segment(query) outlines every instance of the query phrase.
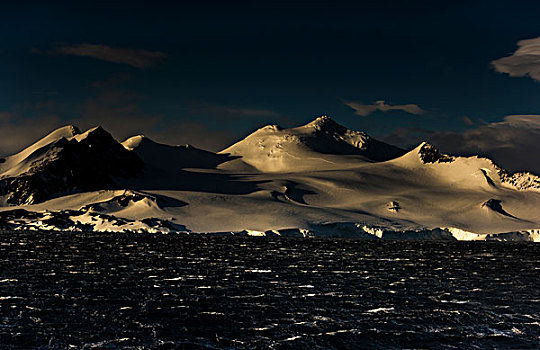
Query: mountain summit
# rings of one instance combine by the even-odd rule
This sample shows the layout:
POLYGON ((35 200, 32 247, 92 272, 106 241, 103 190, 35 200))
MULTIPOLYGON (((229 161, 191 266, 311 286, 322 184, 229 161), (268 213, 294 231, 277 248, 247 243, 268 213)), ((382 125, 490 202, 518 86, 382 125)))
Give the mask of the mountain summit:
POLYGON ((372 138, 364 132, 350 130, 336 122, 328 116, 322 116, 305 125, 288 129, 284 129, 276 125, 269 125, 259 129, 228 148, 220 152, 241 157, 243 161, 261 171, 274 172, 291 172, 326 169, 333 164, 347 162, 351 166, 362 162, 383 161, 398 157, 406 152, 401 149, 372 138), (350 156, 345 158, 335 156, 350 156))
POLYGON ((342 134, 347 132, 347 128, 341 125, 336 122, 330 117, 325 115, 318 117, 309 123, 303 126, 307 128, 312 128, 316 131, 323 133, 333 133, 342 134))
POLYGON ((0 169, 0 195, 5 195, 7 203, 20 204, 28 204, 37 203, 59 195, 71 193, 75 191, 88 191, 114 187, 115 183, 113 177, 125 178, 133 176, 142 170, 143 163, 136 155, 128 151, 101 127, 95 127, 81 134, 77 127, 69 126, 60 128, 21 152, 7 159, 0 169))

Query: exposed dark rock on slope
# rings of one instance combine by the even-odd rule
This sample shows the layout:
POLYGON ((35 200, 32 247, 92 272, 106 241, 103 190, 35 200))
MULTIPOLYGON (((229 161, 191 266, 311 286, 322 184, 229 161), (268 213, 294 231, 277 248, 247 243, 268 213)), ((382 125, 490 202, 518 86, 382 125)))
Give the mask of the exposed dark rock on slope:
POLYGON ((36 150, 32 153, 39 153, 38 157, 30 163, 27 170, 17 176, 1 178, 0 183, 0 195, 7 195, 7 202, 13 204, 29 204, 38 203, 54 197, 79 191, 81 192, 113 188, 117 187, 113 177, 125 178, 133 177, 142 171, 144 164, 136 154, 127 150, 102 128, 97 127, 83 134, 77 135, 69 139, 63 138, 36 150))

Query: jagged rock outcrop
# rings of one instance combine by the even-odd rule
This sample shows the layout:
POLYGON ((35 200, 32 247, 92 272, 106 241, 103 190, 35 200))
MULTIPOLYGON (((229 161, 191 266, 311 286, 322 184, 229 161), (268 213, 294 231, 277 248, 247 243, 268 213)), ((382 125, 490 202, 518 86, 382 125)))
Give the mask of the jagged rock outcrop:
POLYGON ((540 190, 540 177, 537 176, 528 172, 523 172, 511 173, 505 169, 496 166, 498 174, 502 182, 509 184, 515 187, 520 190, 530 190, 528 189, 540 190))
POLYGON ((438 163, 452 162, 454 159, 450 156, 439 152, 439 150, 434 146, 430 144, 424 142, 421 146, 418 153, 420 158, 423 163, 433 163, 440 162, 438 163))

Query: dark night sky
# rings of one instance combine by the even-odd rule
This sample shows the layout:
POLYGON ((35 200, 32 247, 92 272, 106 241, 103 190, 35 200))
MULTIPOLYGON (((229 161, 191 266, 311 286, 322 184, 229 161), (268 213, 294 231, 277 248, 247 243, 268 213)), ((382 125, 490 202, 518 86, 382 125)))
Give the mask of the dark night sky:
POLYGON ((101 124, 120 140, 141 132, 159 141, 174 144, 189 143, 216 151, 264 124, 276 123, 286 127, 304 123, 324 113, 352 129, 363 130, 374 136, 395 144, 407 146, 426 138, 447 151, 488 154, 516 169, 527 165, 512 165, 510 160, 523 146, 539 149, 540 119, 540 42, 525 42, 526 54, 491 63, 515 53, 520 40, 540 38, 540 3, 533 1, 372 1, 354 3, 337 1, 181 2, 95 2, 91 5, 18 2, 2 3, 0 13, 0 154, 9 154, 58 127, 67 124, 75 124, 83 128, 101 124))

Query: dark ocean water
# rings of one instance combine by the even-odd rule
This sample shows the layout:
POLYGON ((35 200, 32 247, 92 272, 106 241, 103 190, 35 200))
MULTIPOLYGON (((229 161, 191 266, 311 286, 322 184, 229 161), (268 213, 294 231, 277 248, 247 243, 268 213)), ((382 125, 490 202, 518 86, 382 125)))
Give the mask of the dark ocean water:
POLYGON ((0 343, 3 348, 198 348, 467 348, 539 348, 540 341, 540 244, 522 244, 467 242, 371 241, 340 239, 287 239, 129 234, 19 233, 0 233, 0 343))

